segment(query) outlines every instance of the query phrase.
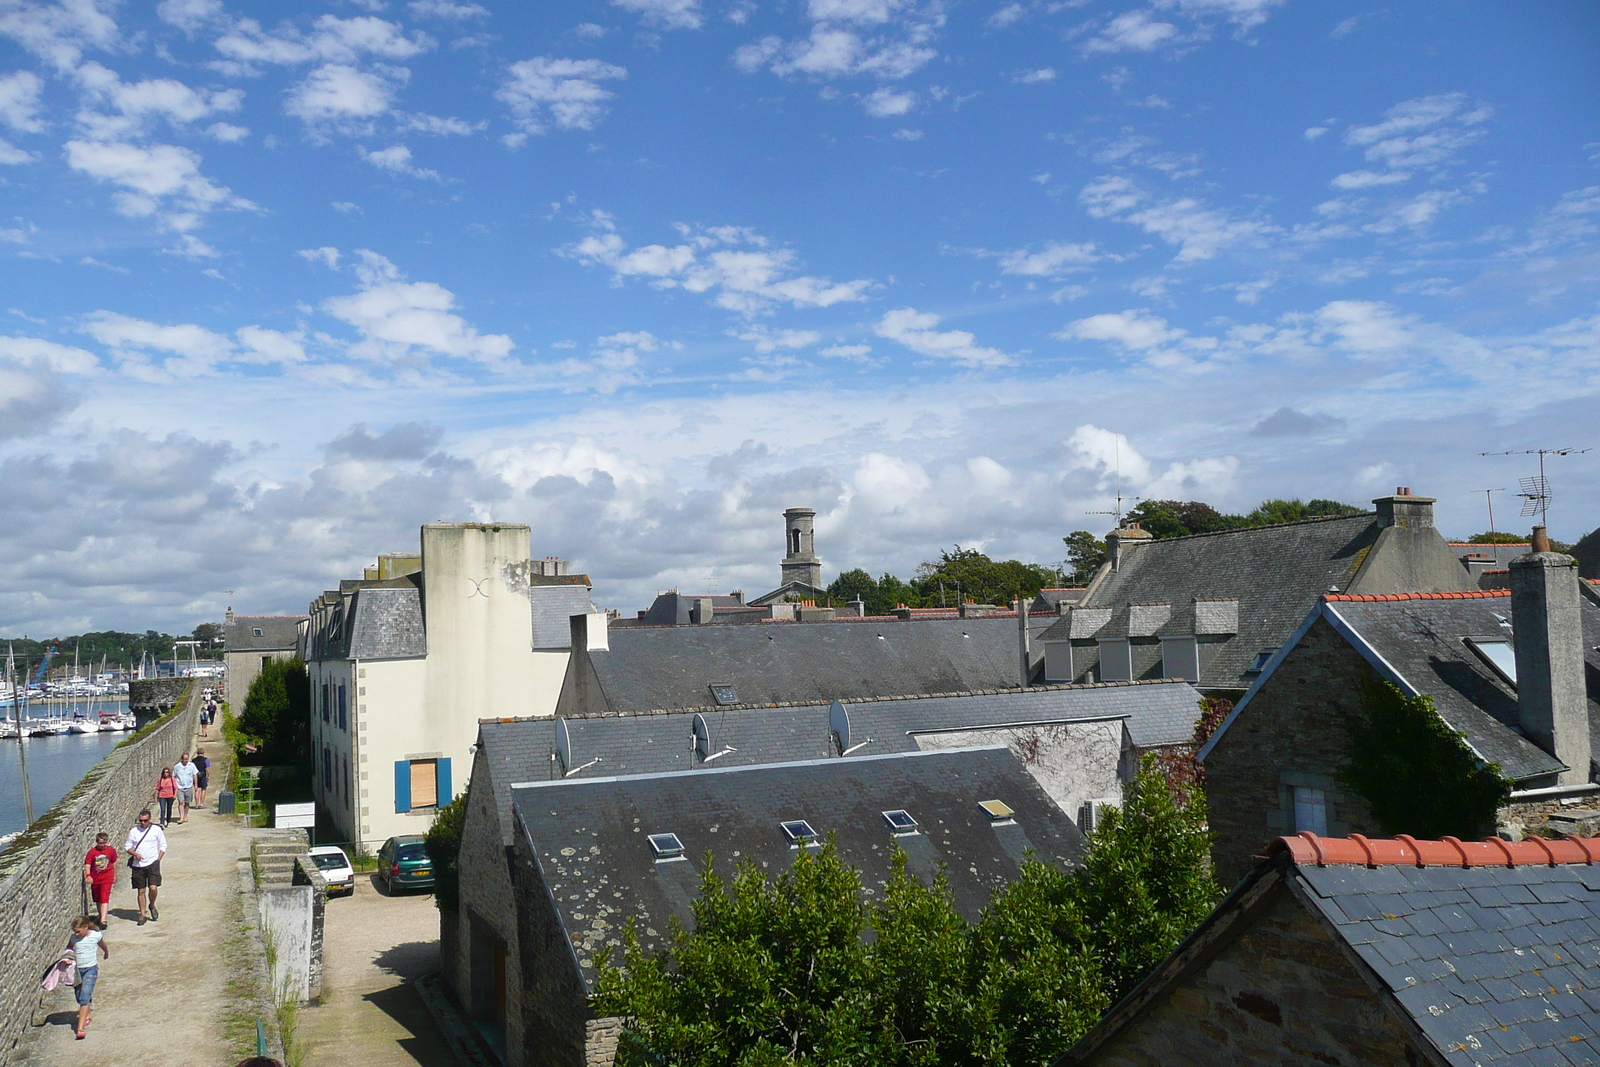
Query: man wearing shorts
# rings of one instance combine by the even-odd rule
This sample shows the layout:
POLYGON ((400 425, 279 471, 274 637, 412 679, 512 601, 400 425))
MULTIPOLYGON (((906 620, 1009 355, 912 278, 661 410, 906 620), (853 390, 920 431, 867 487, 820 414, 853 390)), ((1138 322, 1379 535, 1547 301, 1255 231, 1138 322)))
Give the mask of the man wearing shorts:
POLYGON ((195 784, 200 769, 190 760, 188 753, 183 753, 179 762, 173 769, 173 775, 177 788, 177 795, 179 810, 179 824, 186 823, 190 806, 195 802, 195 784))
POLYGON ((137 891, 139 908, 138 925, 144 925, 147 920, 159 920, 156 904, 157 892, 162 883, 160 863, 167 849, 167 841, 161 828, 153 824, 150 811, 146 809, 139 814, 137 823, 130 831, 123 851, 128 855, 132 887, 137 891))
POLYGON ((109 834, 102 832, 97 834, 95 846, 86 854, 84 862, 84 877, 91 890, 91 896, 98 909, 98 926, 101 931, 106 928, 107 914, 112 889, 115 882, 117 851, 109 845, 109 834))

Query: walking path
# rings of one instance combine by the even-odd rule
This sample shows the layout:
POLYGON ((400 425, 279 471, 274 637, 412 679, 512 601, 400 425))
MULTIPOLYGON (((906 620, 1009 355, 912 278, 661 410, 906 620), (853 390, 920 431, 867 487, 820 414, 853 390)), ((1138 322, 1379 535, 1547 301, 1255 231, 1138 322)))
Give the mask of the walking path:
POLYGON ((228 982, 233 961, 223 945, 228 930, 235 925, 238 859, 248 854, 249 831, 236 819, 215 814, 216 795, 228 753, 219 738, 200 742, 213 764, 207 810, 192 810, 188 823, 168 827, 169 850, 162 862, 164 883, 158 897, 159 920, 139 927, 136 895, 130 887, 121 848, 129 827, 105 827, 119 851, 119 877, 113 896, 105 941, 111 956, 101 962, 91 1024, 83 1041, 74 1040, 75 1005, 71 988, 46 994, 23 1062, 42 1067, 121 1067, 136 1060, 158 1063, 163 1067, 217 1067, 238 1062, 237 1047, 228 1039, 228 982))

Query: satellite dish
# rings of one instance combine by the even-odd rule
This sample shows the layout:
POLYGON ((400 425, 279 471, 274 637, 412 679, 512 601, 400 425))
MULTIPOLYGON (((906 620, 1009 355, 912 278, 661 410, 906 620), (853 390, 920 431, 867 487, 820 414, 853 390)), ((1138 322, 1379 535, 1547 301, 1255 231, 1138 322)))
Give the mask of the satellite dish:
POLYGON ((563 773, 567 772, 572 766, 571 740, 567 724, 564 718, 557 716, 555 720, 555 744, 557 757, 561 764, 563 773))
POLYGON ((830 729, 836 739, 841 754, 850 749, 851 745, 851 725, 849 715, 841 701, 835 699, 830 706, 830 729))

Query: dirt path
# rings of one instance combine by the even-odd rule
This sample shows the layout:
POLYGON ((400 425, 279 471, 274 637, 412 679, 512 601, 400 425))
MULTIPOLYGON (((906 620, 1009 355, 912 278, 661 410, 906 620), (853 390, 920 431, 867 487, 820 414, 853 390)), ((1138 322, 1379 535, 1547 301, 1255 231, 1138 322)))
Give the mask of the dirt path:
MULTIPOLYGON (((151 1058, 165 1067, 215 1067, 236 1062, 225 1036, 227 956, 223 951, 223 932, 235 885, 238 857, 248 853, 248 831, 234 818, 215 815, 215 787, 220 778, 214 765, 208 810, 193 810, 187 824, 168 827, 169 850, 162 862, 164 883, 158 896, 159 920, 139 927, 136 895, 130 887, 123 857, 105 935, 111 958, 102 961, 87 1038, 74 1040, 75 1004, 71 988, 45 995, 25 1063, 79 1067, 122 1067, 132 1060, 151 1058)), ((106 827, 119 853, 129 827, 106 827)), ((202 742, 214 764, 226 757, 217 741, 202 742)))
POLYGON ((323 994, 321 1006, 301 1009, 296 1032, 307 1064, 344 1063, 375 1067, 455 1067, 456 1061, 410 981, 439 969, 438 914, 430 894, 390 897, 379 894, 367 876, 360 875, 354 896, 329 900, 325 916, 323 994))

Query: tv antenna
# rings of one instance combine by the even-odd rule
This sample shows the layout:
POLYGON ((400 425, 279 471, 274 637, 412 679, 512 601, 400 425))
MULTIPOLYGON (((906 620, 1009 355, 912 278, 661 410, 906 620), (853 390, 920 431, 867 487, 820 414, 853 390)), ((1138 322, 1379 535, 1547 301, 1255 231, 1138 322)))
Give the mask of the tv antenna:
POLYGON ((1114 516, 1117 528, 1121 528, 1123 520, 1123 504, 1125 500, 1136 502, 1144 498, 1136 496, 1123 498, 1120 487, 1120 434, 1114 434, 1115 506, 1114 510, 1095 510, 1084 513, 1091 515, 1110 515, 1114 516))
POLYGON ((1477 490, 1485 493, 1488 510, 1489 526, 1492 541, 1496 533, 1495 521, 1493 516, 1492 499, 1491 493, 1498 491, 1505 491, 1506 487, 1496 487, 1477 490))
POLYGON ((1524 500, 1521 516, 1539 516, 1541 525, 1547 525, 1547 510, 1552 495, 1544 469, 1546 456, 1564 456, 1587 453, 1592 449, 1561 448, 1557 449, 1534 449, 1479 453, 1483 456, 1535 455, 1539 456, 1539 476, 1519 478, 1519 484, 1522 490, 1518 495, 1524 500))

